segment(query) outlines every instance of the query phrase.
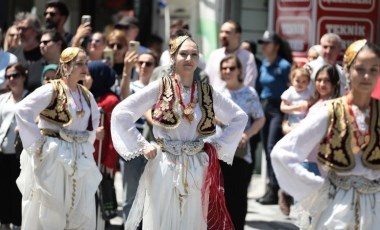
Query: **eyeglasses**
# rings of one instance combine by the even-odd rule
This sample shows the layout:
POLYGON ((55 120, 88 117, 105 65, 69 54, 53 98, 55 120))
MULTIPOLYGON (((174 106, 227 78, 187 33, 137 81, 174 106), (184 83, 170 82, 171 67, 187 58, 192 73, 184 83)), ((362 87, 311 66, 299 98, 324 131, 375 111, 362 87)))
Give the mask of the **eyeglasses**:
POLYGON ((115 48, 116 45, 116 49, 119 50, 123 49, 124 47, 125 46, 119 43, 111 43, 113 44, 108 44, 108 46, 113 49, 115 48))
POLYGON ((43 40, 45 41, 40 41, 40 44, 44 44, 45 46, 50 42, 54 40, 43 40))
POLYGON ((231 70, 231 72, 235 70, 236 69, 238 68, 236 66, 232 66, 230 67, 224 67, 220 68, 223 70, 221 71, 226 71, 228 68, 230 72, 231 70))
POLYGON ((12 78, 15 79, 21 76, 21 74, 19 73, 12 73, 14 74, 5 75, 5 78, 8 79, 12 78))
POLYGON ((20 31, 25 31, 31 29, 31 27, 17 27, 17 30, 20 31))
POLYGON ((145 61, 139 61, 136 63, 140 66, 142 66, 145 62, 145 67, 152 67, 154 63, 153 62, 145 61))
POLYGON ((44 12, 44 16, 47 17, 45 16, 50 15, 52 17, 53 17, 57 14, 54 12, 44 12))
POLYGON ((92 43, 93 42, 98 43, 103 42, 103 39, 90 39, 89 42, 92 43))

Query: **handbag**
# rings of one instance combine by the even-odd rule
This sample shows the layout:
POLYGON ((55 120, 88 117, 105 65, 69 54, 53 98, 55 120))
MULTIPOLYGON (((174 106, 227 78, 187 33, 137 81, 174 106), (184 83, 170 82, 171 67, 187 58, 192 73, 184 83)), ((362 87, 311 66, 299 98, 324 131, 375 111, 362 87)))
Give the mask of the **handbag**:
POLYGON ((99 202, 102 214, 102 218, 105 220, 109 220, 117 216, 117 208, 118 206, 116 198, 116 194, 114 185, 114 181, 110 174, 106 173, 103 173, 103 178, 99 186, 99 202))

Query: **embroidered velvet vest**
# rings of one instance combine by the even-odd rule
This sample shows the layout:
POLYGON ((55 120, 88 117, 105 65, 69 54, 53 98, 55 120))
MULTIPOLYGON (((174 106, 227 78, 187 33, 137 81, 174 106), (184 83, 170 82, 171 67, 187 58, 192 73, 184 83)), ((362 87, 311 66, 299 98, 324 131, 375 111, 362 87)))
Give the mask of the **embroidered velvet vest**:
MULTIPOLYGON (((72 117, 68 107, 68 101, 65 89, 64 88, 64 83, 60 80, 52 80, 51 84, 53 88, 53 95, 50 103, 47 108, 44 109, 40 114, 40 118, 58 125, 62 127, 68 126, 72 121, 72 117)), ((91 109, 90 97, 90 93, 83 85, 79 85, 82 93, 84 96, 86 102, 91 109)), ((92 130, 92 126, 91 115, 90 116, 87 130, 92 130)))
MULTIPOLYGON (((165 76, 160 79, 160 90, 159 97, 152 112, 152 118, 156 125, 167 128, 171 128, 173 129, 179 126, 181 120, 177 110, 178 101, 178 97, 177 93, 175 89, 175 81, 169 76, 165 76)), ((215 116, 213 107, 212 88, 209 84, 198 81, 197 82, 198 103, 200 107, 202 112, 202 116, 200 121, 197 127, 198 132, 202 137, 207 136, 214 134, 216 130, 215 121, 215 116)))
MULTIPOLYGON (((328 103, 329 120, 327 133, 321 142, 317 159, 320 162, 333 170, 341 172, 348 171, 355 167, 355 156, 352 150, 352 144, 355 139, 354 132, 355 118, 349 113, 349 109, 345 96, 334 100, 328 103)), ((361 159, 364 166, 370 169, 376 170, 380 170, 380 123, 379 114, 380 112, 379 101, 372 99, 371 102, 371 109, 369 130, 370 132, 370 140, 367 146, 360 152, 357 154, 362 154, 361 159)))

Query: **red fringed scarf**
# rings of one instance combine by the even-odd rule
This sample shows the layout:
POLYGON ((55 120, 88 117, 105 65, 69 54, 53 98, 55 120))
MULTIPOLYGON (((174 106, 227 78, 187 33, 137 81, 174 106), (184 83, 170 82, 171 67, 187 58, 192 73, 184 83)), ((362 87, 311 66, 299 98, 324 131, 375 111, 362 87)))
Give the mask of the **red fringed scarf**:
POLYGON ((223 179, 215 147, 209 143, 205 143, 204 148, 209 157, 209 165, 206 174, 205 180, 203 184, 202 191, 202 201, 203 207, 207 207, 207 194, 208 196, 208 205, 207 222, 208 230, 233 230, 235 229, 226 206, 224 194, 224 190, 223 179))

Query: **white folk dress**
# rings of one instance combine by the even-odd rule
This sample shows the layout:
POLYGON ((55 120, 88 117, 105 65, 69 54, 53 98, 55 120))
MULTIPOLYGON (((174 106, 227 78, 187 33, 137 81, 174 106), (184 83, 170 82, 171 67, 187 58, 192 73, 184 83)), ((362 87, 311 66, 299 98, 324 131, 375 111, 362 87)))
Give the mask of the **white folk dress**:
MULTIPOLYGON (((328 173, 326 168, 319 164, 320 168, 326 171, 322 172, 323 177, 318 176, 304 168, 301 164, 311 154, 313 154, 313 149, 318 148, 320 142, 327 132, 328 120, 328 110, 327 106, 320 106, 317 112, 307 116, 299 125, 276 144, 271 154, 273 167, 281 188, 293 196, 296 201, 299 201, 298 211, 304 211, 300 221, 301 229, 313 229, 317 230, 332 229, 355 229, 356 213, 360 213, 360 224, 359 229, 364 230, 372 230, 379 229, 380 223, 380 192, 366 194, 358 192, 355 188, 351 187, 347 190, 342 189, 338 187, 334 187, 326 176, 328 173), (359 202, 359 210, 355 210, 354 203, 359 202)), ((361 158, 362 151, 355 155, 355 167, 351 170, 347 172, 334 172, 340 176, 352 176, 352 180, 357 176, 375 181, 380 179, 380 170, 374 170, 364 167, 361 158)), ((356 121, 360 130, 363 132, 368 128, 363 118, 364 114, 358 109, 353 107, 356 121)))
MULTIPOLYGON (((199 103, 195 107, 194 119, 191 123, 182 117, 178 128, 168 129, 155 125, 153 127, 154 136, 167 141, 167 148, 172 149, 171 153, 163 151, 156 145, 158 149, 156 158, 148 161, 140 181, 136 198, 124 229, 135 229, 142 217, 144 230, 172 230, 176 229, 187 230, 207 230, 207 207, 203 208, 201 191, 208 163, 208 155, 203 151, 197 153, 185 151, 195 146, 197 140, 214 143, 217 148, 219 159, 231 164, 238 143, 247 121, 247 115, 234 103, 213 90, 213 106, 215 114, 219 120, 229 125, 220 136, 209 137, 207 141, 201 139, 197 131, 197 127, 202 115, 199 103)), ((120 103, 114 110, 111 121, 111 131, 114 145, 119 154, 127 161, 143 153, 143 149, 152 143, 147 142, 134 126, 134 122, 139 118, 157 102, 159 94, 159 80, 150 84, 120 103)), ((190 103, 190 90, 181 89, 184 104, 190 103)), ((176 103, 177 111, 181 111, 177 102, 176 103)))
MULTIPOLYGON (((49 129, 57 131, 61 130, 59 126, 42 119, 36 124, 35 120, 39 113, 47 107, 51 101, 53 94, 53 88, 50 83, 37 89, 19 103, 16 117, 20 134, 23 142, 24 150, 21 155, 21 174, 16 181, 23 196, 22 205, 22 229, 29 230, 58 230, 69 229, 94 230, 96 225, 95 206, 95 194, 102 177, 93 159, 95 132, 89 130, 89 136, 86 140, 69 142, 55 137, 42 136, 39 129, 49 129), (37 154, 36 149, 42 146, 42 154, 37 154)), ((88 122, 91 112, 93 129, 94 130, 98 127, 99 113, 94 97, 90 97, 91 111, 83 95, 81 95, 85 113, 82 119, 76 115, 75 104, 70 94, 66 90, 69 106, 69 110, 72 116, 72 123, 65 127, 66 132, 82 132, 87 130, 88 122)), ((72 94, 78 104, 79 96, 76 92, 72 94)))

